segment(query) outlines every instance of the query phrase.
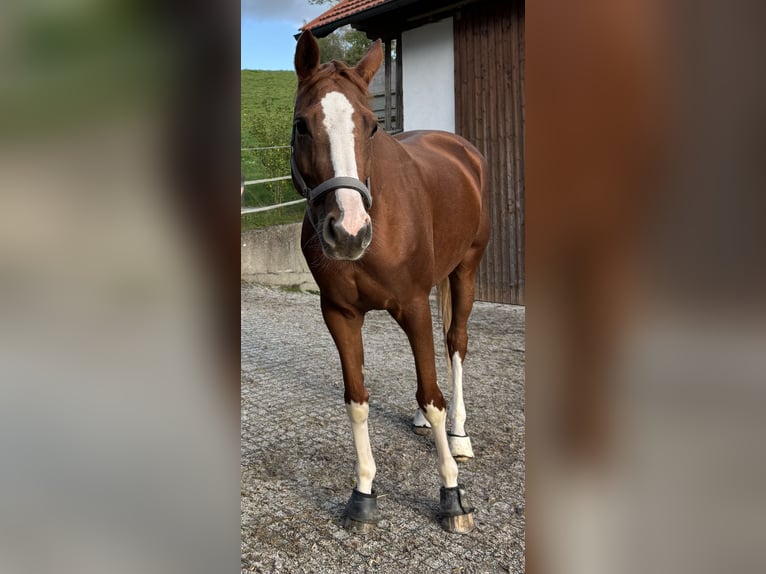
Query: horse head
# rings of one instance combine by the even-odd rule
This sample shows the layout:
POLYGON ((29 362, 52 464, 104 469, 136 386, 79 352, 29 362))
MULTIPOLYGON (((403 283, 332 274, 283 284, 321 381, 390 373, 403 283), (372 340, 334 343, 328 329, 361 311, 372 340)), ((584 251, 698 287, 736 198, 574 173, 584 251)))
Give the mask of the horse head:
POLYGON ((369 211, 373 201, 369 187, 373 138, 378 128, 377 118, 368 105, 368 85, 382 63, 383 53, 380 40, 375 41, 360 61, 354 68, 336 60, 320 66, 319 46, 309 30, 299 37, 294 60, 298 83, 293 122, 291 164, 293 182, 297 190, 308 200, 307 215, 314 227, 325 255, 336 260, 356 260, 362 257, 372 238, 372 224, 369 211))

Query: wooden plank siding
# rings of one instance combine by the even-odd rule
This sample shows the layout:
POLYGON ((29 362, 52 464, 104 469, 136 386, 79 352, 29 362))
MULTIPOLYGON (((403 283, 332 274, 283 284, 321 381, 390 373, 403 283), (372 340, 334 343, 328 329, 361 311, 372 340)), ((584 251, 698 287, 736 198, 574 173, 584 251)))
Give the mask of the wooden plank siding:
POLYGON ((524 4, 523 0, 483 2, 473 5, 454 16, 455 106, 455 131, 470 140, 487 158, 490 174, 490 205, 492 232, 488 247, 477 274, 476 298, 480 300, 524 305, 524 289, 524 4))
MULTIPOLYGON (((397 60, 392 59, 390 63, 391 85, 390 98, 386 98, 386 67, 382 65, 371 81, 369 89, 371 97, 370 104, 373 111, 376 115, 379 123, 390 133, 397 133, 402 131, 401 124, 402 95, 396 87, 401 85, 401 66, 397 65, 397 60)), ((399 48, 400 42, 396 46, 399 48)))

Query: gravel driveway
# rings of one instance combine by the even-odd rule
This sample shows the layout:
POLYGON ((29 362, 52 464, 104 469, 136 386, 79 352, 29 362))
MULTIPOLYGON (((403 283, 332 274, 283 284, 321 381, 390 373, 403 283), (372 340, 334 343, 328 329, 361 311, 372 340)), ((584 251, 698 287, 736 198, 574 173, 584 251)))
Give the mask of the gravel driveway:
MULTIPOLYGON (((331 338, 323 323, 317 294, 284 291, 243 283, 241 294, 242 411, 241 444, 242 484, 241 503, 242 571, 300 573, 483 573, 524 572, 524 372, 525 348, 523 307, 476 302, 469 324, 469 348, 464 370, 464 390, 467 413, 466 431, 471 435, 476 458, 459 466, 460 478, 475 509, 476 530, 463 535, 445 533, 436 522, 440 485, 433 439, 414 434, 409 427, 416 408, 414 361, 405 335, 385 311, 368 313, 364 327, 366 381, 370 394, 370 437, 377 468, 375 483, 382 520, 376 530, 364 536, 351 535, 339 525, 342 512, 353 487, 355 456, 344 404, 340 363, 331 338)), ((439 325, 434 321, 439 381, 447 381, 439 325)), ((442 390, 449 401, 447 385, 442 383, 442 390)))

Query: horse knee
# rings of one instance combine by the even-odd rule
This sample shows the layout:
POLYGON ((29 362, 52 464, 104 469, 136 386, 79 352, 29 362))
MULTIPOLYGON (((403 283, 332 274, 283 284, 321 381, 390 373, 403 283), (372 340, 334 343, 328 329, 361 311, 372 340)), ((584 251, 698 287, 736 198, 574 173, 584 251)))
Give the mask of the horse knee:
POLYGON ((436 407, 432 404, 430 404, 425 407, 421 407, 426 419, 433 429, 446 425, 446 409, 436 407))
POLYGON ((426 387, 419 387, 416 393, 416 400, 419 407, 421 409, 429 423, 433 424, 428 417, 428 412, 433 409, 445 411, 446 407, 446 402, 442 393, 438 386, 436 384, 426 387))

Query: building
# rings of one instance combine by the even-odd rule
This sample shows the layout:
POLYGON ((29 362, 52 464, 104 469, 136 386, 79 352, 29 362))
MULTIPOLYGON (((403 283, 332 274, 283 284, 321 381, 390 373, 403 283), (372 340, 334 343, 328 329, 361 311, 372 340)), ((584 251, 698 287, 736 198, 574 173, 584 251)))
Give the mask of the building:
POLYGON ((382 94, 378 97, 379 117, 387 130, 440 129, 458 133, 473 143, 487 158, 490 170, 492 236, 477 276, 477 299, 503 303, 524 304, 524 12, 524 0, 344 0, 304 26, 318 37, 326 36, 339 27, 347 25, 364 32, 371 39, 381 38, 386 43, 382 94))

